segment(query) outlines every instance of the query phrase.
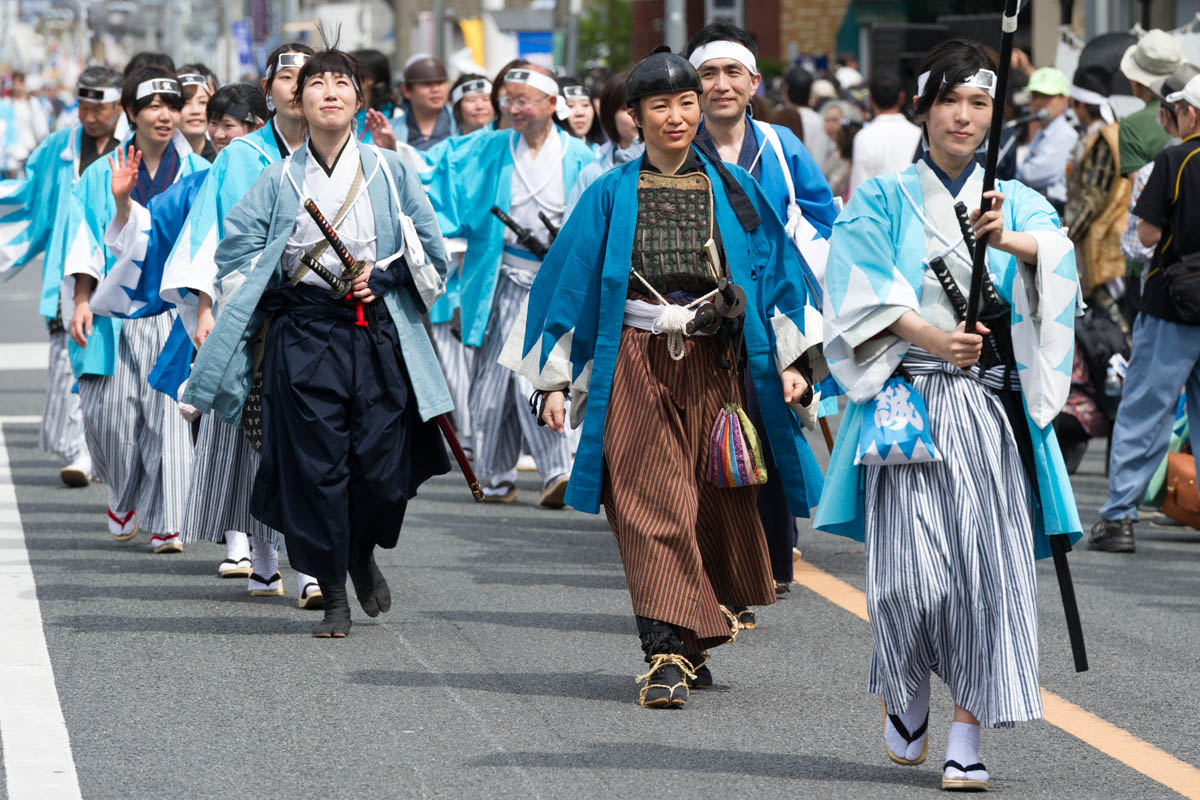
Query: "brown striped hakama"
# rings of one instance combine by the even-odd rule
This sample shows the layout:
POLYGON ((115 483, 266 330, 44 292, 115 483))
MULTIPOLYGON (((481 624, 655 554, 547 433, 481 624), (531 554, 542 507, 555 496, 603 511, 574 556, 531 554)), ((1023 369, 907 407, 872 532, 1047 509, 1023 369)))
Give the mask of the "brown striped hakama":
POLYGON ((729 401, 744 402, 741 378, 717 366, 718 343, 711 337, 685 339, 686 356, 678 362, 670 358, 667 338, 626 326, 622 330, 604 436, 605 477, 603 499, 606 515, 617 539, 635 614, 677 626, 686 652, 696 652, 727 642, 731 630, 718 605, 755 606, 773 604, 775 595, 764 534, 756 505, 757 487, 719 489, 704 481, 710 431, 719 409, 729 401))

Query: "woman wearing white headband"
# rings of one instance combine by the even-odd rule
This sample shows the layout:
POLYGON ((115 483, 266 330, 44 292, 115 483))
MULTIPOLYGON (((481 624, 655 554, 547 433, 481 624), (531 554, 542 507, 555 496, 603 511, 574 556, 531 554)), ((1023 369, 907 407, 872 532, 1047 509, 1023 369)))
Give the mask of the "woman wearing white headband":
POLYGON ((133 137, 111 157, 97 161, 85 171, 72 191, 72 214, 67 226, 65 252, 85 255, 67 258, 64 297, 71 300, 71 356, 91 455, 109 493, 108 528, 118 542, 132 540, 139 529, 149 532, 153 553, 180 552, 179 534, 191 460, 189 432, 172 399, 150 388, 147 379, 168 337, 176 313, 170 308, 143 309, 136 318, 120 320, 113 317, 133 314, 128 296, 118 279, 108 279, 116 263, 113 235, 124 227, 125 217, 143 215, 148 202, 183 177, 207 167, 177 128, 183 101, 175 74, 155 66, 132 70, 123 86, 122 105, 135 131, 133 137))
POLYGON ((988 55, 976 44, 953 39, 934 48, 923 60, 915 109, 930 147, 926 157, 902 173, 875 177, 861 184, 834 226, 826 276, 825 351, 831 370, 853 401, 842 421, 815 524, 821 530, 866 539, 866 599, 874 640, 868 686, 884 700, 883 735, 886 756, 901 766, 921 764, 927 755, 931 671, 945 680, 955 704, 941 782, 945 789, 985 789, 990 778, 979 754, 980 727, 1003 727, 1040 717, 1035 559, 1050 555, 1048 535, 1081 536, 1078 513, 1051 423, 1067 398, 1077 301, 1073 248, 1045 198, 1016 181, 1000 181, 986 213, 971 211, 965 235, 953 206, 960 201, 972 210, 980 200, 983 170, 973 159, 990 126, 996 77, 988 55), (974 247, 987 247, 987 270, 978 335, 963 330, 974 247))
POLYGON ((318 638, 345 638, 352 625, 345 579, 351 577, 360 606, 372 618, 391 608, 390 590, 374 558, 375 547, 395 548, 408 502, 427 478, 450 470, 434 417, 453 408, 421 318, 442 290, 446 263, 436 220, 414 172, 393 152, 357 141, 353 121, 364 100, 356 61, 347 53, 329 49, 313 56, 300 70, 295 94, 308 125, 309 139, 293 155, 268 167, 225 220, 226 236, 217 248, 216 299, 225 304, 197 357, 183 399, 203 411, 211 410, 260 441, 262 456, 250 496, 250 513, 270 528, 283 532, 292 567, 317 579, 324 599, 324 619, 311 632, 318 638), (338 252, 304 206, 310 199, 358 269, 349 274, 338 252), (251 337, 261 337, 261 358, 255 358, 251 337), (340 277, 350 285, 333 288, 340 277))
POLYGON ((207 103, 216 89, 214 81, 207 73, 207 67, 201 64, 185 64, 177 70, 176 78, 180 84, 184 101, 179 128, 192 147, 194 152, 210 162, 216 157, 216 150, 208 138, 207 103))
POLYGON ((460 135, 465 135, 486 127, 491 123, 495 116, 491 103, 491 93, 494 85, 484 76, 467 72, 459 77, 451 88, 450 102, 460 135))

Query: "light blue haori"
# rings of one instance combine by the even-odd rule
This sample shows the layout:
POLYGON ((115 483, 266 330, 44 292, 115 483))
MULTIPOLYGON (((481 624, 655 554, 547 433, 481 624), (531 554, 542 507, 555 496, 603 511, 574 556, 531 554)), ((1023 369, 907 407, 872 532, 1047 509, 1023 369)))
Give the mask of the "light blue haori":
MULTIPOLYGON (((26 162, 24 178, 0 181, 0 283, 11 278, 27 264, 42 256, 42 285, 38 312, 49 320, 58 315, 60 307, 60 287, 64 273, 65 243, 72 188, 78 178, 83 131, 81 125, 76 124, 50 134, 37 147, 26 162)), ((114 135, 120 140, 127 130, 123 116, 114 135)))
MULTIPOLYGON (((925 216, 931 203, 952 202, 947 191, 929 193, 927 188, 942 186, 927 165, 920 162, 901 173, 876 177, 862 184, 835 223, 826 275, 825 354, 830 370, 852 402, 842 420, 815 523, 818 528, 862 541, 864 517, 861 468, 853 463, 860 432, 863 409, 900 365, 911 344, 886 330, 910 309, 926 316, 940 312, 922 302, 922 289, 931 279, 925 267, 931 252, 925 216)), ((1065 402, 1070 385, 1074 342, 1074 320, 1082 308, 1072 245, 1051 206, 1042 196, 1017 181, 999 181, 997 189, 1004 194, 1005 229, 1030 233, 1038 242, 1038 264, 1029 266, 994 248, 988 248, 988 270, 999 295, 1010 304, 1013 347, 1033 445, 1041 507, 1035 521, 1037 557, 1050 555, 1047 535, 1068 534, 1075 541, 1082 531, 1072 490, 1052 424, 1065 402)), ((974 175, 959 195, 979 197, 980 178, 974 175)), ((968 169, 983 170, 973 163, 968 169)))
MULTIPOLYGON (((505 226, 489 210, 495 205, 507 214, 511 208, 514 151, 519 134, 512 130, 475 132, 469 136, 447 139, 422 154, 430 168, 422 176, 444 237, 467 239, 467 250, 464 257, 460 295, 463 345, 480 347, 489 322, 504 245, 505 226)), ((563 170, 564 196, 568 197, 582 168, 595 160, 595 155, 584 141, 556 128, 549 133, 563 139, 563 170)))
MULTIPOLYGON (((62 295, 64 320, 73 313, 74 274, 88 274, 101 283, 117 261, 111 248, 105 245, 105 236, 116 210, 111 188, 112 169, 108 158, 101 158, 87 168, 73 188, 64 242, 66 276, 63 282, 62 295)), ((97 314, 93 321, 93 331, 86 348, 81 348, 72 340, 68 344, 75 375, 112 375, 115 369, 121 326, 121 319, 97 314)), ((209 169, 209 162, 194 153, 182 134, 178 130, 169 146, 175 147, 181 159, 175 182, 193 173, 209 169)), ((148 231, 149 215, 136 201, 131 201, 135 207, 134 214, 144 214, 148 231)), ((120 147, 127 148, 132 142, 132 138, 120 147)))
MULTIPOLYGON (((603 436, 625 310, 638 209, 638 178, 642 162, 637 158, 602 175, 583 195, 542 263, 531 289, 526 317, 515 326, 500 362, 526 376, 540 390, 570 389, 573 423, 582 418, 583 429, 565 501, 582 512, 599 512, 603 478, 603 436)), ((820 379, 825 369, 820 354, 820 318, 811 305, 797 251, 785 242, 782 225, 758 183, 747 172, 733 165, 727 168, 747 196, 760 221, 752 230, 745 230, 710 157, 699 151, 712 187, 716 226, 720 231, 731 280, 746 290, 745 342, 749 369, 760 402, 769 445, 782 477, 790 509, 796 516, 808 516, 822 489, 820 469, 805 438, 797 415, 783 402, 780 371, 807 353, 820 379)))
MULTIPOLYGON (((303 186, 309 152, 307 143, 289 157, 268 167, 224 220, 225 237, 216 249, 215 302, 221 306, 213 331, 198 352, 182 401, 204 411, 211 410, 228 423, 240 424, 242 408, 253 381, 253 356, 250 341, 261 329, 266 315, 257 308, 263 293, 285 285, 281 262, 285 247, 302 211, 297 187, 303 186)), ((356 145, 375 222, 377 264, 404 252, 417 292, 401 287, 389 292, 383 299, 398 331, 403 357, 422 420, 453 410, 453 403, 421 317, 443 291, 447 264, 437 221, 416 174, 397 153, 361 143, 356 145), (418 242, 407 241, 404 231, 410 224, 418 242)), ((343 157, 354 154, 349 146, 343 157)))

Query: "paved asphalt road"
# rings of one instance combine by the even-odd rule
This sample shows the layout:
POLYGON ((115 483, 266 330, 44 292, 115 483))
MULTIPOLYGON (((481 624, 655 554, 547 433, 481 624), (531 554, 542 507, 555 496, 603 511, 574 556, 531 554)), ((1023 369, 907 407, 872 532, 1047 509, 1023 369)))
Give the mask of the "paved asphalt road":
MULTIPOLYGON (((37 425, 8 422, 2 425, 53 672, 83 798, 277 798, 438 797, 651 798, 733 797, 900 798, 936 796, 951 704, 943 686, 935 683, 930 760, 918 769, 892 766, 882 752, 878 701, 864 691, 870 639, 867 623, 800 585, 760 614, 760 627, 714 653, 715 687, 676 712, 639 709, 633 676, 642 666, 615 542, 601 517, 538 509, 536 477, 525 475, 520 503, 506 507, 472 505, 457 474, 432 482, 411 507, 399 547, 380 558, 397 602, 390 613, 372 622, 360 614, 347 641, 312 640, 307 634, 317 615, 295 609, 293 574, 286 573, 288 597, 250 600, 241 582, 216 579, 219 546, 196 546, 179 555, 150 556, 145 536, 119 545, 105 532, 103 486, 71 491, 59 485, 56 461, 37 451, 37 425)), ((1052 567, 1040 564, 1041 683, 1049 691, 1191 765, 1200 765, 1200 726, 1195 686, 1200 666, 1200 536, 1141 525, 1136 556, 1076 552, 1072 557, 1093 667, 1086 675, 1073 673, 1052 567)), ((1114 756, 1147 766, 1132 744, 1098 750, 1046 721, 984 733, 984 758, 993 772, 993 793, 1010 798, 1150 798, 1179 796, 1114 756)), ((861 590, 862 547, 803 527, 801 545, 806 561, 861 590)), ((0 300, 0 343, 43 341, 33 307, 34 282, 29 274, 7 284, 0 300)), ((0 416, 39 415, 45 371, 0 369, 0 416)), ((1075 479, 1082 516, 1090 524, 1105 486, 1098 448, 1075 479)))

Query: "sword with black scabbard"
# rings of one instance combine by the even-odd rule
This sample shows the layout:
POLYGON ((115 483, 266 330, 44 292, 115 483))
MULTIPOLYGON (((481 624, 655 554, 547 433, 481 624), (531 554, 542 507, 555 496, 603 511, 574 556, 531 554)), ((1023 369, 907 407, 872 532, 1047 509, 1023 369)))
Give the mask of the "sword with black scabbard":
MULTIPOLYGON (((303 205, 343 265, 342 275, 338 276, 307 254, 301 255, 301 262, 318 277, 330 284, 334 296, 348 301, 352 299, 350 288, 354 279, 363 272, 366 264, 354 260, 320 210, 311 198, 305 200, 303 205)), ((484 495, 480 484, 460 444, 447 414, 440 414, 435 419, 463 473, 475 501, 480 503, 484 495)), ((364 305, 356 300, 356 326, 370 326, 378 337, 376 305, 368 303, 364 316, 364 305)))
MULTIPOLYGON (((979 270, 979 266, 985 263, 987 246, 977 246, 974 229, 970 222, 967 208, 963 202, 959 202, 953 207, 974 266, 971 300, 959 307, 968 331, 974 331, 979 302, 982 297, 985 317, 992 326, 1002 323, 997 310, 1006 305, 997 293, 986 270, 979 270)), ((1071 548, 1067 535, 1058 534, 1048 536, 1063 605, 1068 635, 1076 671, 1083 672, 1089 670, 1080 614, 1067 555, 1071 548)), ((945 287, 948 278, 957 295, 957 299, 948 291, 955 306, 964 301, 948 271, 940 271, 934 267, 945 287)), ((995 102, 1003 106, 1002 94, 995 102)), ((1028 477, 1036 485, 1036 474, 1028 477)), ((1017 425, 1022 420, 1011 420, 1012 424, 1017 425)))

